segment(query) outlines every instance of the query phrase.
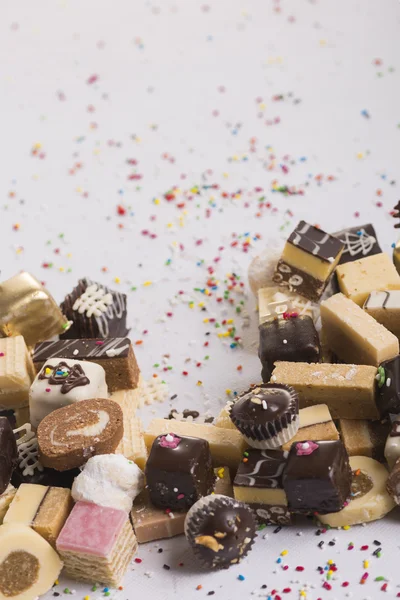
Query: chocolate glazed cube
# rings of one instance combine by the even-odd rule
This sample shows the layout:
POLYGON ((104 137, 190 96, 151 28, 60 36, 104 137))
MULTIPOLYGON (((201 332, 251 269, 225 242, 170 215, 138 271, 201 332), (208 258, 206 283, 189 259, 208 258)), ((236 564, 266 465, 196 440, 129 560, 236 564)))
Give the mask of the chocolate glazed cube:
POLYGON ((171 433, 166 435, 161 435, 154 440, 145 471, 150 498, 153 505, 160 508, 169 508, 173 510, 188 510, 198 499, 211 493, 215 482, 215 477, 209 445, 207 441, 199 438, 183 437, 171 433))
POLYGON ((259 330, 259 357, 262 364, 262 378, 264 382, 269 382, 275 361, 307 362, 310 363, 320 361, 321 350, 319 337, 311 317, 307 315, 297 316, 288 315, 288 316, 275 318, 267 321, 260 325, 259 330))
POLYGON ((283 478, 283 485, 288 499, 289 511, 299 513, 315 513, 324 514, 340 511, 350 496, 352 475, 347 452, 342 442, 338 440, 316 442, 308 441, 296 443, 291 448, 283 478))

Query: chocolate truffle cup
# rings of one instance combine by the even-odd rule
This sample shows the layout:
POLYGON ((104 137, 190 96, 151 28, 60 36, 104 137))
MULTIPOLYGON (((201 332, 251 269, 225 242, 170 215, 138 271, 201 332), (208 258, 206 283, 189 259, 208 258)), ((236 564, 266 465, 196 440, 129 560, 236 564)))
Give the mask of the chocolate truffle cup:
POLYGON ((299 404, 297 392, 289 385, 268 383, 256 386, 245 392, 234 402, 228 403, 227 410, 232 421, 250 446, 260 449, 275 449, 290 441, 297 433, 299 426, 299 404))
POLYGON ((193 505, 188 512, 185 521, 185 535, 196 557, 203 566, 209 569, 225 569, 240 562, 250 551, 255 539, 257 525, 254 513, 248 505, 223 495, 213 494, 202 498, 193 505))

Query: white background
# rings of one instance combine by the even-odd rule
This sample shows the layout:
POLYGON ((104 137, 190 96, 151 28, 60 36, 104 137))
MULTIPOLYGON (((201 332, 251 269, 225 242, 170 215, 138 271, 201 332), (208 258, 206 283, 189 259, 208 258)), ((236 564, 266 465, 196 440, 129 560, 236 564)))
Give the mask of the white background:
MULTIPOLYGON (((196 408, 216 414, 226 399, 226 389, 241 391, 259 379, 255 303, 247 291, 246 271, 249 260, 273 240, 283 240, 301 217, 330 231, 371 221, 376 225, 381 244, 388 252, 396 236, 390 211, 400 198, 397 184, 400 149, 399 59, 400 55, 400 3, 393 1, 229 1, 209 2, 166 0, 162 2, 22 0, 0 4, 0 77, 1 85, 0 206, 1 276, 3 280, 24 268, 42 279, 59 302, 84 274, 128 293, 131 335, 140 365, 146 378, 156 374, 166 380, 176 400, 149 408, 144 416, 167 416, 170 407, 196 408), (233 319, 243 345, 234 349, 216 334, 227 329, 202 322, 204 318, 233 319), (216 300, 226 289, 224 278, 234 271, 246 284, 244 295, 234 294, 234 306, 216 300), (214 268, 219 287, 210 298, 192 289, 206 287, 209 266, 214 268), (272 191, 274 180, 304 193, 287 196, 272 191), (176 199, 168 203, 163 195, 174 186, 179 189, 176 199), (245 301, 241 316, 234 311, 240 300, 245 301), (260 197, 272 206, 258 210, 260 197), (127 209, 124 216, 116 214, 119 203, 127 209), (249 252, 243 252, 242 242, 249 239, 249 252), (239 245, 232 248, 233 235, 239 236, 239 245), (133 173, 143 176, 138 180, 127 179, 133 173), (220 189, 201 189, 216 183, 220 189), (189 192, 197 184, 200 194, 189 192)), ((140 547, 141 564, 134 565, 118 598, 203 598, 213 589, 216 597, 235 600, 250 597, 252 590, 265 598, 274 587, 284 599, 297 599, 306 582, 316 587, 307 591, 306 600, 344 598, 347 591, 354 598, 379 598, 383 593, 374 578, 380 574, 391 579, 386 597, 396 598, 398 577, 398 517, 397 512, 380 524, 315 537, 312 525, 298 538, 296 528, 260 539, 242 566, 211 575, 197 569, 183 539, 159 542, 164 551, 158 555, 156 543, 140 547), (323 589, 316 568, 330 558, 338 564, 337 578, 330 593, 323 589), (374 538, 384 543, 382 559, 370 557, 374 538), (359 585, 365 558, 371 558, 367 585, 359 585), (282 549, 288 549, 285 572, 275 562, 282 549), (320 550, 316 543, 336 537, 336 546, 320 550), (367 552, 358 550, 363 543, 371 546, 367 552), (297 564, 306 567, 302 573, 294 571, 297 564), (347 551, 348 542, 354 541, 355 550, 347 551), (291 587, 292 593, 281 594, 283 587, 291 587), (341 584, 345 579, 351 583, 345 591, 341 584)), ((103 596, 71 583, 78 598, 103 596)))

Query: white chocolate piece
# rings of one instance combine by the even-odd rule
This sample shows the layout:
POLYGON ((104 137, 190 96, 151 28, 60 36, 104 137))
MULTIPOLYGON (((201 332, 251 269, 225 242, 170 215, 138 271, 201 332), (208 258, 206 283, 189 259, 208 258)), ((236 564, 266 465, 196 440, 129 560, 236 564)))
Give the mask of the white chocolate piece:
POLYGON ((399 340, 395 336, 352 301, 340 292, 321 303, 321 319, 327 342, 332 351, 344 362, 351 363, 378 366, 384 361, 393 358, 399 354, 399 340))
POLYGON ((195 437, 207 440, 210 445, 210 449, 214 465, 217 466, 224 464, 233 469, 237 469, 238 464, 242 460, 243 452, 247 446, 246 442, 239 431, 217 427, 213 425, 192 423, 185 421, 181 421, 165 419, 153 419, 150 423, 144 435, 147 448, 150 449, 156 437, 160 435, 165 435, 172 432, 179 436, 184 436, 195 437))
POLYGON ((248 268, 248 278, 250 287, 254 295, 257 296, 258 289, 274 285, 273 280, 276 265, 282 252, 283 244, 272 243, 269 247, 263 250, 260 255, 253 258, 248 268))
POLYGON ((0 525, 0 600, 33 600, 49 591, 60 574, 63 565, 58 555, 48 542, 43 539, 40 535, 27 526, 13 523, 0 525))
POLYGON ((397 415, 393 421, 392 426, 392 431, 395 430, 399 435, 389 435, 386 442, 384 453, 386 459, 390 470, 392 470, 398 458, 400 458, 400 415, 397 415))
POLYGON ((384 291, 375 291, 371 292, 364 304, 363 309, 377 321, 398 337, 400 337, 400 290, 388 290, 384 291))
POLYGON ((354 456, 349 458, 351 468, 353 472, 359 470, 366 475, 372 480, 373 487, 365 494, 359 497, 352 497, 348 505, 339 512, 323 515, 318 515, 318 520, 322 523, 334 527, 341 527, 354 525, 374 521, 382 518, 392 510, 396 505, 386 489, 386 485, 388 476, 388 471, 382 464, 371 458, 363 456, 354 456))
POLYGON ((14 409, 27 406, 29 402, 29 389, 34 376, 34 369, 31 357, 29 353, 23 337, 21 336, 14 336, 16 337, 0 338, 0 410, 5 409, 14 409))
POLYGON ((31 526, 33 523, 39 507, 48 490, 48 486, 33 484, 22 484, 18 489, 14 499, 9 508, 3 522, 5 523, 16 523, 31 526), (29 496, 29 503, 26 501, 29 496))
POLYGON ((99 398, 108 398, 108 391, 105 378, 105 371, 100 365, 87 361, 81 361, 69 359, 53 358, 45 362, 40 372, 31 386, 29 398, 31 423, 34 428, 37 428, 40 422, 49 414, 57 409, 74 403, 81 400, 99 398), (64 363, 70 368, 81 367, 84 374, 90 382, 83 385, 75 385, 70 391, 63 393, 64 386, 57 384, 50 384, 48 377, 40 379, 41 374, 52 371, 60 363, 64 363))
POLYGON ((362 307, 370 292, 378 290, 396 290, 400 289, 400 277, 389 255, 384 253, 369 256, 362 259, 342 264, 337 267, 336 272, 340 289, 342 292, 360 306, 362 307))
POLYGON ((16 489, 10 484, 9 484, 5 491, 0 496, 0 526, 3 522, 4 518, 11 503, 16 493, 16 489))
POLYGON ((275 286, 258 289, 259 324, 263 323, 270 318, 285 312, 296 312, 300 315, 307 315, 313 318, 315 324, 319 318, 319 306, 315 303, 301 296, 282 288, 275 286))
POLYGON ((133 501, 144 488, 144 474, 134 462, 130 461, 120 454, 97 455, 89 459, 82 472, 75 479, 72 488, 72 496, 75 502, 81 501, 90 502, 102 506, 123 510, 127 512, 131 510, 133 501))

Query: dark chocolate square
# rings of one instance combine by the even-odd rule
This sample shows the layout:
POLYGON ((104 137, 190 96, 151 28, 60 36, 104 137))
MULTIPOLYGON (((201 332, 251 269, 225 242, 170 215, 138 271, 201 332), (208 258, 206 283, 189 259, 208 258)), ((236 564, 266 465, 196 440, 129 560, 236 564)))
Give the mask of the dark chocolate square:
POLYGON ((262 366, 262 376, 263 382, 269 382, 275 361, 308 362, 320 362, 321 350, 319 337, 311 317, 307 315, 300 316, 284 318, 280 317, 269 320, 263 323, 259 327, 259 356, 262 366))
POLYGON ((215 478, 209 444, 205 439, 178 436, 172 433, 165 435, 161 435, 154 440, 145 470, 147 485, 151 501, 154 506, 161 508, 169 508, 173 510, 187 510, 201 497, 210 494, 214 489, 215 478))
POLYGON ((342 264, 381 253, 382 251, 377 239, 377 236, 374 228, 372 224, 367 224, 357 227, 351 227, 335 233, 333 235, 344 243, 344 249, 339 264, 342 264))
POLYGON ((382 419, 391 414, 395 415, 400 414, 400 355, 398 355, 394 358, 383 362, 378 369, 378 373, 376 381, 376 392, 375 396, 376 400, 376 404, 382 419))
POLYGON ((12 473, 17 464, 18 458, 18 454, 16 440, 8 418, 3 416, 4 417, 0 417, 0 495, 4 493, 10 482, 12 473))
POLYGON ((288 500, 288 504, 290 512, 305 513, 315 513, 324 514, 340 511, 350 495, 352 476, 347 452, 342 442, 338 441, 298 442, 292 445, 283 477, 283 484, 288 500))
POLYGON ((63 313, 71 323, 70 328, 59 337, 64 339, 93 338, 125 337, 128 332, 126 325, 127 309, 127 299, 125 294, 111 290, 103 285, 85 278, 78 281, 78 285, 65 298, 60 307, 63 313))
POLYGON ((245 458, 239 465, 237 473, 234 480, 234 486, 274 489, 283 489, 282 478, 288 453, 280 450, 270 450, 248 449, 245 454, 245 458))
POLYGON ((335 237, 301 220, 288 239, 288 242, 306 252, 313 255, 326 262, 332 263, 343 248, 343 243, 335 237))

